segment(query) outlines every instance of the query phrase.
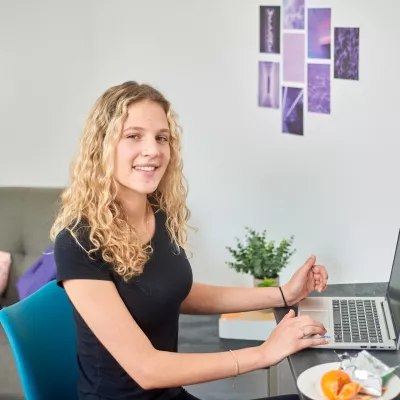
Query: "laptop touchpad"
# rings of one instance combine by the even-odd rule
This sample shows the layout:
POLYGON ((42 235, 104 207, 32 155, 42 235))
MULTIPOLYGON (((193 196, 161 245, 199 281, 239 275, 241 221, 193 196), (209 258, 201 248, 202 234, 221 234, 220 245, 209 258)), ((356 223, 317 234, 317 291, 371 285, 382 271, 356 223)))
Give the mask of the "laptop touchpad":
POLYGON ((305 311, 307 312, 303 312, 302 315, 307 315, 311 317, 314 320, 323 324, 326 329, 329 329, 330 327, 330 323, 329 312, 327 311, 305 311))

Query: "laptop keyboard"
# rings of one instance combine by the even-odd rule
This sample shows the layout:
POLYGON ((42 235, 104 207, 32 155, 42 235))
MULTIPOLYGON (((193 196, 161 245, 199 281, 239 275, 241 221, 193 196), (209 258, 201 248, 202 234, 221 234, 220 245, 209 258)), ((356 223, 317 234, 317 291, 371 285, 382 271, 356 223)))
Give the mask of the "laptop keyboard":
POLYGON ((335 342, 356 342, 383 343, 380 325, 377 312, 375 300, 332 300, 334 327, 334 338, 335 342))

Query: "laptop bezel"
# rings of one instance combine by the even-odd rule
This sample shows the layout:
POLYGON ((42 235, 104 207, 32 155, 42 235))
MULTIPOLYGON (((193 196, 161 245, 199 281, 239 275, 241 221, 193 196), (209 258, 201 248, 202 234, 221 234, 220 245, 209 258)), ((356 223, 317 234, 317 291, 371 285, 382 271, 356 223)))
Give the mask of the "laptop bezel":
MULTIPOLYGON (((392 266, 388 283, 386 293, 385 300, 387 303, 389 310, 390 314, 390 318, 392 324, 397 338, 396 339, 396 345, 397 351, 400 347, 400 327, 397 326, 396 319, 394 318, 394 314, 392 309, 390 300, 389 291, 390 283, 393 277, 394 271, 397 252, 398 250, 399 252, 399 257, 400 255, 400 228, 399 230, 396 245, 393 257, 392 266)), ((389 323, 390 321, 386 321, 389 323)))

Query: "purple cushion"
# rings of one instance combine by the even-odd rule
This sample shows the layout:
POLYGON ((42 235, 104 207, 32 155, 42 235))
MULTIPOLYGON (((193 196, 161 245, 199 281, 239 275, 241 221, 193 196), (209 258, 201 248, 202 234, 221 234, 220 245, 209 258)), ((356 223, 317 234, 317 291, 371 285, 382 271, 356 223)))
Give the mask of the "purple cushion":
POLYGON ((43 253, 39 258, 19 279, 15 284, 20 300, 24 299, 36 291, 49 282, 55 279, 56 275, 56 269, 54 257, 54 250, 52 246, 47 249, 43 253))

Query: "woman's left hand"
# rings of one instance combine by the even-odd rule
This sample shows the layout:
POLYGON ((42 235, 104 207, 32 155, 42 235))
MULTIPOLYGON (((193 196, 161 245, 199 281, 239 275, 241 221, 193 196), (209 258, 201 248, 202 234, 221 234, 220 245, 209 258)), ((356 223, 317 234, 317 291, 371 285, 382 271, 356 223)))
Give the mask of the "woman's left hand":
POLYGON ((298 269, 287 283, 282 286, 282 290, 289 306, 296 304, 315 290, 321 292, 325 290, 327 286, 328 275, 324 266, 315 264, 316 260, 316 256, 311 256, 305 263, 303 266, 298 269))

